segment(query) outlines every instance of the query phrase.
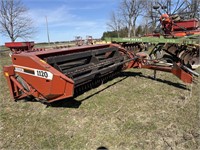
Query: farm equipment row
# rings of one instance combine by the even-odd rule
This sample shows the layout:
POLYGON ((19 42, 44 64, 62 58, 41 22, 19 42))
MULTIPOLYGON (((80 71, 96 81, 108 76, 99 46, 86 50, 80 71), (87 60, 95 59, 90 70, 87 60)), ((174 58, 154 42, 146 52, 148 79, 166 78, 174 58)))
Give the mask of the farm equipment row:
POLYGON ((192 36, 177 38, 164 38, 163 36, 157 37, 149 37, 121 38, 106 38, 105 40, 108 42, 119 44, 127 50, 129 51, 136 52, 146 51, 150 51, 150 52, 149 56, 153 59, 161 59, 170 62, 179 61, 185 65, 192 69, 195 69, 200 66, 200 54, 199 56, 200 50, 200 43, 199 38, 200 40, 200 35, 192 35, 192 36))
POLYGON ((93 37, 91 36, 86 36, 86 37, 85 41, 84 38, 83 40, 81 36, 75 36, 75 40, 76 46, 80 46, 84 45, 84 43, 87 45, 93 45, 94 41, 93 42, 93 37))
POLYGON ((195 12, 187 9, 190 8, 195 4, 191 4, 186 1, 184 1, 178 6, 179 1, 174 11, 171 11, 171 2, 166 1, 166 2, 162 4, 155 0, 155 5, 153 6, 154 12, 156 19, 150 23, 157 26, 152 34, 147 34, 146 36, 138 38, 139 37, 129 38, 115 38, 107 39, 105 40, 110 41, 113 43, 117 43, 121 45, 128 50, 134 51, 138 50, 139 51, 144 51, 151 47, 152 49, 150 55, 151 59, 158 59, 156 60, 162 59, 162 61, 170 62, 170 63, 179 61, 183 64, 187 66, 192 69, 194 69, 200 66, 200 60, 199 56, 200 46, 200 25, 198 13, 198 7, 194 7, 196 8, 195 12), (185 8, 180 8, 186 4, 185 8))
POLYGON ((50 103, 55 101, 72 97, 87 90, 95 87, 103 82, 105 82, 120 72, 132 68, 144 68, 163 71, 172 73, 186 83, 193 83, 193 76, 198 76, 198 74, 178 61, 166 65, 161 65, 156 62, 149 59, 145 53, 133 53, 116 44, 109 44, 68 48, 40 51, 34 51, 33 48, 27 47, 32 43, 10 43, 12 44, 7 43, 11 49, 16 48, 21 50, 20 53, 16 53, 12 55, 12 65, 4 67, 4 74, 7 80, 10 90, 12 96, 16 101, 26 97, 30 97, 42 102, 50 103))

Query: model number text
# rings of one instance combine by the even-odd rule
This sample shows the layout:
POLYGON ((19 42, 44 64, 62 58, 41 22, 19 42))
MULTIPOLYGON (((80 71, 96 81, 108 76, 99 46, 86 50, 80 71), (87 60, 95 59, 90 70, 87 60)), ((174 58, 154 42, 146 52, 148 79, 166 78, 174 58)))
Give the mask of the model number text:
POLYGON ((48 78, 48 73, 45 71, 41 71, 37 70, 37 76, 39 76, 43 77, 48 78))

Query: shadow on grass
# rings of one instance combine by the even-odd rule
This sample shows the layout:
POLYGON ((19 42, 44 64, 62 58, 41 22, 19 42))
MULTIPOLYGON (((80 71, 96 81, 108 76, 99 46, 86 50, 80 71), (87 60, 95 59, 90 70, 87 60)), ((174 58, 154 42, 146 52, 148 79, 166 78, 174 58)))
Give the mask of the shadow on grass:
POLYGON ((77 101, 76 99, 72 98, 67 98, 69 99, 65 99, 53 102, 54 103, 47 104, 47 107, 56 107, 71 108, 79 108, 82 103, 82 101, 77 101))
MULTIPOLYGON (((139 74, 138 75, 138 76, 144 78, 153 80, 159 82, 170 85, 171 86, 175 86, 173 87, 180 88, 181 89, 190 91, 190 90, 189 87, 188 89, 186 85, 179 83, 175 83, 171 81, 167 80, 160 79, 158 78, 154 79, 153 75, 151 76, 146 76, 141 73, 139 74)), ((122 76, 131 77, 135 76, 135 73, 133 72, 122 72, 122 76)), ((177 80, 179 80, 178 78, 177 80)))
MULTIPOLYGON (((154 78, 150 76, 146 76, 144 75, 140 72, 121 72, 118 76, 118 77, 122 77, 123 78, 119 80, 98 91, 80 100, 76 100, 76 96, 75 98, 71 98, 58 101, 52 103, 48 106, 54 107, 58 107, 71 108, 79 108, 82 103, 83 102, 96 95, 117 84, 121 82, 127 78, 130 77, 136 77, 136 76, 153 80, 157 80, 155 81, 170 85, 171 86, 172 86, 185 90, 191 90, 187 88, 184 84, 176 83, 170 81, 159 79, 154 79, 154 78)), ((78 94, 77 96, 79 96, 78 94)))
POLYGON ((172 82, 168 80, 159 79, 159 78, 154 79, 154 77, 148 76, 140 75, 140 77, 147 78, 148 79, 155 80, 155 81, 170 85, 171 86, 175 86, 173 87, 180 88, 181 89, 190 91, 189 87, 188 89, 187 86, 185 84, 177 83, 172 82))
POLYGON ((188 89, 186 85, 179 83, 175 83, 168 80, 163 80, 158 78, 154 79, 154 77, 148 76, 140 75, 140 77, 147 78, 148 79, 155 80, 155 81, 170 85, 171 86, 175 86, 173 87, 180 88, 181 89, 190 91, 189 87, 188 89))
MULTIPOLYGON (((126 79, 128 77, 125 77, 121 79, 122 80, 117 81, 110 85, 109 85, 106 87, 86 97, 78 101, 74 98, 71 98, 58 101, 54 102, 49 105, 52 107, 58 107, 73 108, 79 108, 79 107, 82 103, 83 102, 86 100, 87 100, 92 97, 102 92, 116 84, 126 79)), ((78 94, 77 96, 79 96, 78 94)))

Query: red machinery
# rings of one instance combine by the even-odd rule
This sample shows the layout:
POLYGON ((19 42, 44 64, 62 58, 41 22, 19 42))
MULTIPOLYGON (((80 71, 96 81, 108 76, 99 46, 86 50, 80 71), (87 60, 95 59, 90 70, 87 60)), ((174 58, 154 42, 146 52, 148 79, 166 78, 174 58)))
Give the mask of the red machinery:
POLYGON ((38 51, 42 51, 45 49, 36 48, 38 49, 33 48, 34 46, 34 42, 7 42, 9 43, 5 43, 5 46, 9 48, 10 48, 12 54, 18 54, 22 52, 29 52, 38 51))
POLYGON ((162 14, 160 18, 160 23, 161 21, 162 28, 166 36, 167 35, 171 35, 175 37, 182 37, 191 35, 196 34, 200 34, 199 23, 200 22, 196 19, 183 20, 182 21, 178 15, 174 15, 170 16, 167 14, 162 14))
POLYGON ((93 37, 91 36, 86 36, 86 44, 89 45, 93 45, 95 43, 93 41, 93 37))
POLYGON ((198 5, 198 2, 196 1, 192 2, 194 1, 189 2, 187 1, 179 1, 176 3, 174 8, 172 6, 172 2, 170 1, 166 1, 161 4, 160 2, 156 1, 155 2, 155 6, 154 4, 153 9, 157 12, 152 12, 158 15, 160 15, 159 21, 160 23, 157 28, 161 25, 164 32, 165 36, 182 37, 196 34, 200 34, 200 29, 199 17, 198 10, 199 12, 199 7, 194 5, 198 5), (173 8, 173 12, 172 9, 172 7, 173 8))
POLYGON ((81 36, 75 36, 75 42, 77 46, 82 46, 84 43, 84 41, 81 36))
POLYGON ((86 46, 81 47, 69 48, 58 49, 36 52, 22 52, 19 54, 12 54, 12 65, 4 67, 4 74, 7 80, 10 90, 12 97, 17 100, 27 97, 34 97, 36 100, 48 103, 67 98, 73 97, 76 92, 81 92, 89 88, 94 87, 95 83, 103 81, 112 76, 116 73, 131 68, 146 68, 150 69, 163 71, 172 73, 186 83, 191 83, 193 80, 193 75, 199 76, 198 74, 179 63, 175 63, 169 66, 160 66, 149 60, 145 58, 147 57, 143 53, 139 53, 135 55, 129 52, 120 46, 111 44, 104 45, 86 46))

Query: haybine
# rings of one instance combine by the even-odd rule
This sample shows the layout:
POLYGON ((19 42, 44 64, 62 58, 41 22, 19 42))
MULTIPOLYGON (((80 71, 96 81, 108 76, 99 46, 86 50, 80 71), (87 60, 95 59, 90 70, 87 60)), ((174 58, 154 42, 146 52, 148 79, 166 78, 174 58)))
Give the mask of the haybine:
POLYGON ((28 97, 33 98, 41 102, 50 103, 56 101, 73 97, 77 95, 77 93, 81 93, 95 87, 99 83, 105 82, 111 78, 115 77, 115 74, 131 68, 144 68, 172 73, 186 83, 193 83, 194 76, 198 76, 198 74, 186 66, 178 60, 171 63, 163 63, 155 59, 149 59, 147 54, 142 52, 138 53, 134 53, 116 44, 110 44, 87 46, 69 48, 51 49, 42 50, 33 48, 34 42, 17 42, 15 43, 6 43, 6 46, 12 50, 13 54, 11 55, 12 59, 12 65, 8 66, 4 66, 4 74, 7 80, 11 94, 15 101, 28 97))

